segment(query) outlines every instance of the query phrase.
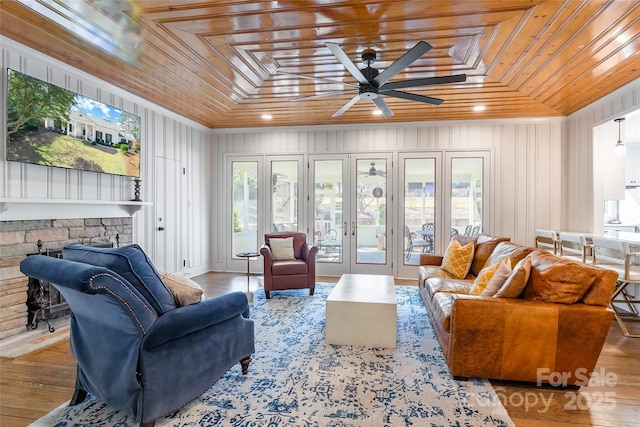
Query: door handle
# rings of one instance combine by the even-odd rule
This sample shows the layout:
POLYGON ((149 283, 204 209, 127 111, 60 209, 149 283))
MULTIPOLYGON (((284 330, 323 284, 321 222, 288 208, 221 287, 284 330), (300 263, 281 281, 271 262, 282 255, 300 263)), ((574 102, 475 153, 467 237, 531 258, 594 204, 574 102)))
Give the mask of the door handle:
POLYGON ((352 236, 355 236, 355 221, 352 221, 352 236))
POLYGON ((158 226, 158 231, 162 231, 166 228, 160 226, 159 228, 158 226))
POLYGON ((347 223, 345 220, 344 225, 344 236, 347 236, 348 233, 347 226, 348 228, 347 223))

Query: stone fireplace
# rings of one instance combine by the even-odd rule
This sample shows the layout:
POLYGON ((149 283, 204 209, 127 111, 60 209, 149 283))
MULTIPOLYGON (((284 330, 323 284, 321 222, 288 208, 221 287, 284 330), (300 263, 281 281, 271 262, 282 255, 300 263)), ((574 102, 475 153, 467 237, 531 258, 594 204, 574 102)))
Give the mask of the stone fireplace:
POLYGON ((56 219, 50 220, 1 221, 0 227, 0 340, 29 330, 27 300, 28 278, 19 271, 19 264, 27 255, 59 250, 64 246, 73 243, 94 244, 92 245, 110 244, 123 246, 133 242, 132 216, 117 218, 56 219))

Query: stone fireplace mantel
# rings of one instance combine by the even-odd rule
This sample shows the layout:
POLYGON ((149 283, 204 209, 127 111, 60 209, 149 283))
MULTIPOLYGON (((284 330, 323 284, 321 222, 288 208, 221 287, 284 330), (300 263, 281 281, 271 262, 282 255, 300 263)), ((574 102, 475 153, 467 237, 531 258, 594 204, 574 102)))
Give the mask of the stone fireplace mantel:
POLYGON ((130 201, 81 200, 75 199, 39 199, 17 198, 0 198, 0 221, 56 219, 66 219, 100 217, 105 218, 116 218, 126 216, 132 216, 144 206, 151 206, 152 202, 130 201))

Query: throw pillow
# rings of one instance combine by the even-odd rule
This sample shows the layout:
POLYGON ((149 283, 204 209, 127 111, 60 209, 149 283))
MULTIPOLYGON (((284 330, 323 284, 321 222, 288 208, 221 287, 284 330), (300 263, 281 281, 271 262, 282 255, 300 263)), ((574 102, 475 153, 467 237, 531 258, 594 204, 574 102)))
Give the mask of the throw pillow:
POLYGON ((486 268, 482 269, 474 281, 469 293, 473 295, 488 296, 493 296, 502 285, 511 272, 511 263, 509 258, 506 259, 486 268))
POLYGON ((518 298, 524 289, 529 278, 531 267, 531 257, 527 256, 518 262, 511 273, 504 282, 504 283, 500 288, 493 296, 503 298, 518 298))
POLYGON ((463 246, 455 239, 450 242, 443 258, 441 268, 459 279, 464 279, 467 275, 473 261, 474 249, 474 242, 471 242, 463 246))
POLYGON ((273 238, 269 239, 269 245, 271 249, 272 254, 272 258, 274 261, 291 260, 295 259, 294 255, 293 244, 293 236, 288 238, 273 238))
POLYGON ((198 283, 188 278, 182 277, 171 273, 159 272, 165 285, 173 295, 176 302, 177 307, 189 305, 200 302, 203 298, 203 290, 198 283))
POLYGON ((524 299, 537 300, 554 303, 572 304, 578 302, 592 285, 596 278, 592 266, 559 257, 547 251, 535 251, 531 254, 532 266, 529 280, 524 293, 524 299))

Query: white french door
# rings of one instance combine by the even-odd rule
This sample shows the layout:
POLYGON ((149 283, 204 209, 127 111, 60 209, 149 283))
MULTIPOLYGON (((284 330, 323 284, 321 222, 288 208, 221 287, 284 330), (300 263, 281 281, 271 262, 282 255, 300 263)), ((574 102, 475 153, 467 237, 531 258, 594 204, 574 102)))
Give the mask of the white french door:
POLYGON ((490 153, 486 151, 436 151, 428 152, 400 153, 399 160, 398 210, 395 223, 397 249, 394 257, 397 267, 396 278, 415 278, 421 253, 430 253, 443 254, 454 235, 480 233, 488 222, 484 201, 489 184, 489 171, 490 153))
POLYGON ((392 267, 390 246, 391 240, 387 243, 387 237, 390 236, 389 215, 392 162, 390 153, 376 153, 372 154, 310 155, 309 168, 311 185, 309 189, 314 242, 319 248, 316 267, 319 275, 338 275, 346 273, 392 274, 392 267))
MULTIPOLYGON (((239 272, 246 268, 246 261, 235 255, 240 252, 255 252, 262 245, 264 234, 273 231, 299 231, 307 234, 307 240, 319 247, 316 267, 318 275, 338 276, 345 273, 388 274, 400 278, 414 278, 421 253, 443 253, 454 233, 461 234, 473 230, 480 233, 488 222, 485 203, 488 187, 490 151, 423 151, 397 154, 396 162, 391 153, 365 153, 359 154, 231 156, 227 157, 228 194, 224 197, 229 201, 227 225, 230 252, 226 255, 227 269, 239 272)), ((262 267, 257 258, 251 271, 259 271, 262 267)))
MULTIPOLYGON (((282 156, 231 156, 227 157, 226 163, 229 194, 225 197, 230 201, 226 224, 229 252, 225 254, 227 269, 238 271, 246 270, 246 258, 238 256, 240 252, 257 252, 264 242, 264 234, 276 231, 294 231, 307 232, 308 228, 305 221, 306 204, 301 201, 306 200, 301 193, 305 186, 304 163, 302 155, 282 156)), ((263 267, 261 258, 250 258, 250 271, 260 271, 263 267)))

